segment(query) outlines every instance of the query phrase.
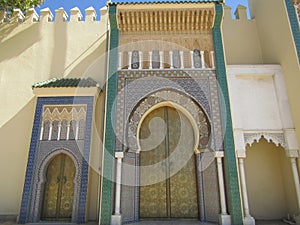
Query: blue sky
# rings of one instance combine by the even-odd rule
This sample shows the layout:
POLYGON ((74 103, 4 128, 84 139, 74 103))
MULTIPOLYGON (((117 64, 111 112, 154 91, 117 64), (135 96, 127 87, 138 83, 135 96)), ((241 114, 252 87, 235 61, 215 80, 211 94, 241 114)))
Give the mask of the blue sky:
MULTIPOLYGON (((98 20, 99 18, 99 10, 106 4, 106 0, 45 0, 43 4, 40 7, 36 8, 36 9, 39 14, 40 9, 47 8, 48 6, 54 15, 55 13, 55 9, 57 9, 61 7, 63 7, 68 14, 69 16, 69 10, 75 7, 78 7, 84 15, 84 10, 89 7, 92 6, 94 7, 98 15, 98 20)), ((233 10, 234 11, 237 5, 241 4, 248 7, 248 0, 226 0, 226 5, 229 5, 233 10)), ((119 2, 123 1, 137 1, 135 0, 111 0, 119 2)))

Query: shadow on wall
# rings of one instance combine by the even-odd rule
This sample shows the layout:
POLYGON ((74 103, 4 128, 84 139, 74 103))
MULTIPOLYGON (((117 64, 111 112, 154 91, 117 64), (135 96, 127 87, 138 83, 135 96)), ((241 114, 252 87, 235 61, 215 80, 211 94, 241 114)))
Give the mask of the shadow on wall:
POLYGON ((54 48, 53 48, 51 64, 50 71, 50 76, 52 76, 57 77, 57 76, 61 77, 64 73, 67 54, 67 33, 67 23, 62 21, 57 21, 54 25, 54 48))
POLYGON ((11 58, 19 56, 20 54, 33 45, 41 39, 40 34, 40 29, 39 24, 35 23, 32 24, 27 28, 15 34, 10 38, 2 42, 5 37, 6 37, 18 27, 20 25, 17 23, 4 23, 0 24, 0 62, 2 61, 11 59, 11 58))
POLYGON ((99 83, 101 88, 104 83, 106 63, 106 41, 102 41, 100 45, 92 52, 84 58, 82 58, 83 55, 103 38, 103 36, 101 36, 84 51, 81 55, 76 58, 74 62, 71 63, 68 67, 70 66, 78 60, 78 61, 75 67, 68 73, 68 77, 72 78, 72 77, 80 75, 80 76, 85 77, 90 77, 92 78, 99 83), (103 55, 99 54, 103 53, 103 55))
POLYGON ((5 215, 17 215, 19 212, 21 201, 26 168, 31 136, 36 102, 36 98, 32 98, 16 115, 0 128, 0 141, 1 145, 0 156, 0 177, 2 181, 1 185, 0 200, 1 198, 0 210, 0 214, 5 215))

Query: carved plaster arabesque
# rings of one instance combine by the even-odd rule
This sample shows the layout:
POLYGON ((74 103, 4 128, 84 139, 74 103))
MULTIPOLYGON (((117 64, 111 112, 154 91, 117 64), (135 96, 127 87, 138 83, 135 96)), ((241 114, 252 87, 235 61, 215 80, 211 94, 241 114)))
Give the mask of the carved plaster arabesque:
POLYGON ((244 137, 245 145, 249 144, 250 148, 254 142, 259 142, 260 139, 265 138, 270 144, 271 140, 278 148, 278 146, 282 146, 285 150, 287 146, 286 145, 285 138, 283 133, 274 133, 262 132, 259 132, 255 133, 244 133, 244 137))
POLYGON ((79 110, 73 107, 72 107, 70 111, 67 110, 67 108, 63 108, 61 111, 55 106, 45 106, 44 109, 43 116, 42 120, 45 121, 49 120, 48 121, 52 122, 55 120, 61 121, 65 119, 66 120, 69 122, 72 120, 76 120, 77 121, 81 120, 85 120, 86 116, 86 110, 84 106, 80 107, 80 109, 79 110), (52 109, 52 113, 51 111, 52 109))

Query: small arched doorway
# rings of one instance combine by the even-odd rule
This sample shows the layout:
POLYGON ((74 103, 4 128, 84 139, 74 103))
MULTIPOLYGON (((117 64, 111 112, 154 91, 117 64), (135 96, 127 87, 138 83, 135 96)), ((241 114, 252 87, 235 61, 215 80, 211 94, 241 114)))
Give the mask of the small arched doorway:
POLYGON ((140 219, 163 218, 170 219, 174 218, 199 219, 199 214, 197 186, 196 160, 194 154, 195 137, 193 129, 189 120, 185 115, 174 108, 168 106, 164 106, 154 110, 145 117, 140 129, 139 139, 141 152, 140 153, 140 164, 139 215, 140 219))
POLYGON ((46 221, 71 221, 73 208, 74 190, 75 166, 71 158, 65 154, 59 154, 52 159, 47 168, 46 173, 46 181, 44 191, 44 196, 43 200, 42 209, 41 220, 46 221))

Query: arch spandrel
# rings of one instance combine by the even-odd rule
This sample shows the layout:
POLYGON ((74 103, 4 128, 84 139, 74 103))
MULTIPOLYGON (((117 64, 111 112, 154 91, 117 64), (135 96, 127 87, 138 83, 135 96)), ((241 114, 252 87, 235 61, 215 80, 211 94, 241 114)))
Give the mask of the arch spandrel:
POLYGON ((129 116, 126 131, 126 145, 128 150, 138 152, 139 150, 139 145, 138 138, 139 126, 147 114, 157 108, 164 105, 168 105, 173 107, 181 111, 187 115, 193 125, 196 136, 197 143, 195 148, 204 149, 208 147, 210 139, 211 129, 210 122, 208 117, 202 108, 197 104, 190 98, 182 93, 169 90, 162 91, 156 92, 148 96, 141 101, 139 103, 132 112, 129 116))

